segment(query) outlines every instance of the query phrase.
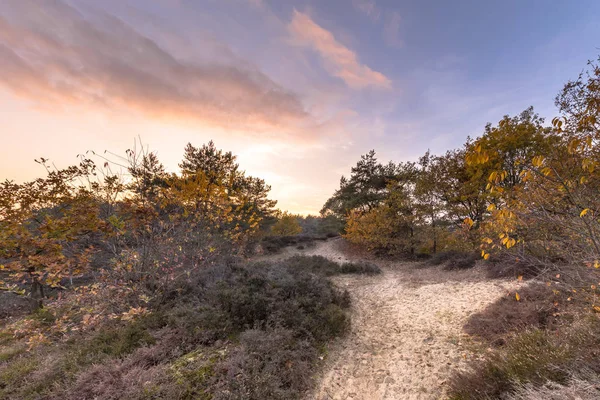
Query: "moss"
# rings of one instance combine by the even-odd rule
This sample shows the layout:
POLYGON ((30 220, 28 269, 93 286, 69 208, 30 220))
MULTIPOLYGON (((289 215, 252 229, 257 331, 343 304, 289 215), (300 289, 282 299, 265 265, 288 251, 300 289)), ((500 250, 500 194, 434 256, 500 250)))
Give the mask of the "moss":
POLYGON ((46 326, 50 326, 54 324, 56 320, 56 317, 52 312, 45 308, 40 308, 33 312, 30 316, 30 318, 36 321, 41 325, 46 326))
POLYGON ((0 363, 9 361, 15 357, 22 354, 26 351, 26 349, 24 345, 14 345, 14 346, 1 349, 0 350, 0 363))
POLYGON ((10 332, 5 330, 0 330, 0 346, 5 346, 15 341, 14 335, 10 332))
POLYGON ((186 354, 173 362, 170 367, 171 374, 177 383, 185 388, 182 398, 189 399, 210 400, 213 396, 210 390, 210 383, 215 376, 215 366, 223 357, 225 353, 223 350, 219 351, 211 348, 201 348, 186 354))
MULTIPOLYGON (((39 367, 39 361, 34 357, 22 357, 15 360, 9 364, 0 371, 0 388, 2 391, 0 394, 11 393, 11 389, 18 389, 25 378, 39 367)), ((5 398, 11 398, 10 396, 5 398)))
POLYGON ((135 322, 125 326, 119 325, 102 329, 96 336, 80 345, 78 351, 82 357, 93 355, 105 354, 111 357, 122 357, 133 352, 136 349, 144 345, 150 345, 156 342, 153 336, 152 337, 142 322, 135 322))

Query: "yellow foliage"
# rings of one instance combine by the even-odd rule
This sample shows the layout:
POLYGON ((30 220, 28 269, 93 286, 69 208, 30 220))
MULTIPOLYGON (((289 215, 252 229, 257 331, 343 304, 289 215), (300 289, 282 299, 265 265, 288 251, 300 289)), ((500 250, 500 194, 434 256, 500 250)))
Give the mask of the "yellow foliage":
POLYGON ((299 234, 302 232, 302 228, 299 223, 297 217, 291 214, 283 213, 278 220, 271 230, 272 234, 276 235, 285 236, 289 236, 299 234))

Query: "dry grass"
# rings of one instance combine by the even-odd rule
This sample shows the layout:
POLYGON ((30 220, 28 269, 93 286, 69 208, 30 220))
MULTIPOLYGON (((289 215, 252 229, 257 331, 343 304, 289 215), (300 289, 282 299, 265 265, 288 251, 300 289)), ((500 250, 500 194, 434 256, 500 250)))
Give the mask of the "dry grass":
MULTIPOLYGON (((533 282, 519 291, 520 301, 516 300, 516 293, 511 293, 471 317, 465 326, 465 331, 496 348, 484 354, 484 361, 475 363, 469 371, 456 373, 450 381, 451 399, 493 399, 502 398, 521 399, 598 398, 600 366, 600 318, 591 309, 597 296, 594 284, 584 284, 579 273, 578 278, 557 274, 554 280, 547 283, 533 282), (576 397, 576 393, 582 393, 581 397, 576 397), (581 371, 588 371, 584 377, 581 371)), ((590 279, 590 275, 586 273, 586 280, 590 279)))

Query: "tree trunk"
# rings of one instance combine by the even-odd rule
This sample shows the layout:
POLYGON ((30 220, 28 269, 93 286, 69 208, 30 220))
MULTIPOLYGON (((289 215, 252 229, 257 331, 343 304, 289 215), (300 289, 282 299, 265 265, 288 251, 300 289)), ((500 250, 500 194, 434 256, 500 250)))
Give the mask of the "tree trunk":
POLYGON ((432 220, 433 238, 433 250, 432 248, 433 254, 435 254, 437 253, 437 235, 435 218, 432 215, 432 220))
POLYGON ((32 275, 31 277, 32 281, 31 287, 32 311, 36 311, 43 308, 43 300, 44 294, 43 285, 41 284, 36 276, 32 275))

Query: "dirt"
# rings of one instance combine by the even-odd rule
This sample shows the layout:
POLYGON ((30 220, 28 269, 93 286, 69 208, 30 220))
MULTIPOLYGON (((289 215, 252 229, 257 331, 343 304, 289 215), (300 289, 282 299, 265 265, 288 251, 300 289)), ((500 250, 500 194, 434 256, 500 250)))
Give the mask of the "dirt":
MULTIPOLYGON (((480 267, 463 271, 445 271, 440 267, 426 266, 416 262, 394 262, 368 259, 379 264, 384 273, 376 276, 343 276, 334 278, 335 285, 349 290, 352 300, 352 325, 350 334, 333 345, 324 361, 323 371, 316 389, 308 398, 317 400, 342 399, 367 400, 390 399, 439 399, 444 397, 447 379, 453 371, 465 368, 469 360, 477 356, 473 353, 474 343, 462 329, 468 317, 523 284, 517 281, 487 280, 480 267)), ((284 258, 293 254, 320 255, 336 261, 355 261, 363 257, 347 252, 342 239, 333 239, 305 250, 290 248, 272 258, 284 258)))

